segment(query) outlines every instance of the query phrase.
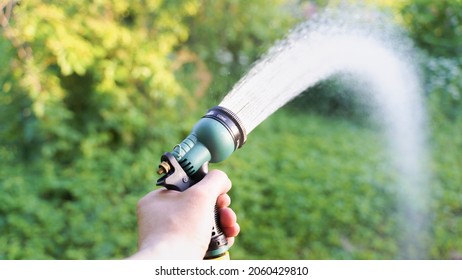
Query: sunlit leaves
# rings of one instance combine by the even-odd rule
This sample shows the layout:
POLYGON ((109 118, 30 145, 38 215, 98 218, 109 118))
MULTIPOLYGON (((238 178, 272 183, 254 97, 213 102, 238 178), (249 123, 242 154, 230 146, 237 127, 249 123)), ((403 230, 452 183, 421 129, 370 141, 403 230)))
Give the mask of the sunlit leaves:
MULTIPOLYGON (((37 153, 42 148, 55 154, 66 152, 80 143, 118 144, 131 145, 153 133, 156 121, 162 113, 177 105, 178 100, 185 97, 183 87, 177 80, 171 65, 175 58, 175 49, 188 38, 189 30, 184 20, 197 12, 198 1, 146 1, 131 3, 124 1, 103 0, 84 3, 80 1, 67 1, 59 3, 27 0, 16 8, 11 29, 14 39, 30 49, 30 56, 23 58, 11 57, 9 52, 1 53, 2 59, 9 62, 17 82, 6 86, 16 98, 29 100, 29 109, 40 130, 40 134, 35 134, 35 142, 44 144, 35 148, 37 153), (77 139, 66 135, 79 135, 77 139), (20 98, 19 91, 26 93, 20 98)), ((88 151, 88 144, 82 144, 82 150, 88 151)), ((165 113, 173 120, 176 115, 165 113)), ((11 74, 4 72, 4 79, 11 74)))

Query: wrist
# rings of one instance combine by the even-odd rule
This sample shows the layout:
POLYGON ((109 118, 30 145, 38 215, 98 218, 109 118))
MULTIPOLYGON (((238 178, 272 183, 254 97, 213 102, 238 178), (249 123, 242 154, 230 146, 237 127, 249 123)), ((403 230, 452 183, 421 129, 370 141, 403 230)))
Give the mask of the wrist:
POLYGON ((149 260, 171 260, 175 259, 188 260, 186 259, 195 260, 199 260, 203 259, 205 252, 201 250, 194 247, 194 244, 189 243, 183 244, 180 242, 173 242, 172 239, 169 239, 164 241, 160 240, 154 241, 148 243, 140 244, 139 250, 133 255, 128 259, 149 260))

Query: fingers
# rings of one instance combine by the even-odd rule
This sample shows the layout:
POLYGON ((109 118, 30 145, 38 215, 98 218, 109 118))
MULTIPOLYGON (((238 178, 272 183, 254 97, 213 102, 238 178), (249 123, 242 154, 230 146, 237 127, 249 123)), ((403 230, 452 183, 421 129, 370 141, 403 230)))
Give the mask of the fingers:
POLYGON ((234 237, 238 235, 240 231, 240 227, 237 221, 237 217, 234 211, 229 207, 231 203, 231 199, 229 195, 225 193, 219 196, 216 203, 219 212, 221 228, 228 239, 228 243, 234 242, 234 237))
POLYGON ((216 194, 217 197, 221 194, 227 193, 231 188, 232 183, 231 182, 226 173, 220 170, 212 170, 203 178, 201 182, 205 185, 207 185, 209 190, 216 194))
POLYGON ((221 208, 219 209, 220 221, 222 227, 232 227, 237 221, 237 217, 234 211, 230 208, 226 207, 227 208, 221 208))
POLYGON ((235 242, 235 238, 233 237, 229 237, 228 236, 227 241, 229 247, 233 246, 234 242, 235 242))
POLYGON ((222 228, 222 229, 225 234, 227 238, 232 238, 236 237, 239 233, 240 231, 240 227, 238 223, 237 222, 234 226, 230 227, 226 227, 222 228))
POLYGON ((234 239, 239 233, 240 229, 235 212, 230 207, 231 199, 227 192, 231 189, 232 183, 225 172, 218 170, 212 170, 198 183, 185 191, 183 194, 187 192, 195 192, 196 194, 191 196, 196 198, 195 199, 196 204, 200 198, 206 198, 210 203, 212 198, 214 202, 210 205, 216 205, 218 208, 220 219, 221 228, 227 238, 229 246, 232 246, 234 239))
POLYGON ((226 207, 224 208, 220 208, 219 211, 221 228, 222 230, 228 238, 237 236, 238 235, 240 231, 240 227, 238 223, 237 222, 237 217, 235 213, 231 208, 226 207))
POLYGON ((214 200, 213 202, 215 202, 219 196, 228 192, 231 188, 232 183, 225 172, 218 170, 212 170, 199 182, 195 185, 185 191, 188 192, 197 192, 201 193, 205 196, 214 200))
POLYGON ((216 203, 217 207, 220 208, 228 207, 230 205, 231 201, 231 199, 229 195, 227 194, 223 194, 219 196, 216 203))

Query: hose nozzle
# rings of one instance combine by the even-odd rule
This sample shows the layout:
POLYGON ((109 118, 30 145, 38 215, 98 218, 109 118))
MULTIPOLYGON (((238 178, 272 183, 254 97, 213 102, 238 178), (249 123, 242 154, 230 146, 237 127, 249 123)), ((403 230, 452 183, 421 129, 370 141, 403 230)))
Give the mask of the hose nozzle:
MULTIPOLYGON (((224 160, 245 143, 247 135, 243 125, 237 116, 227 108, 217 106, 212 108, 196 123, 191 132, 180 144, 176 145, 172 152, 164 153, 161 159, 157 173, 163 176, 157 180, 157 185, 166 187, 167 189, 179 191, 184 191, 201 180, 206 175, 208 168, 208 162, 219 162, 224 160)), ((226 238, 219 225, 219 219, 217 210, 215 208, 215 223, 212 230, 211 241, 205 257, 207 259, 214 259, 221 258, 227 255, 228 246, 226 238)))
POLYGON ((201 179, 201 176, 195 174, 208 162, 220 162, 226 159, 246 142, 247 136, 245 128, 235 113, 224 107, 216 106, 212 108, 196 123, 191 132, 180 144, 176 145, 172 152, 164 154, 161 159, 157 173, 164 176, 157 181, 157 184, 168 188, 184 190, 196 182, 197 178, 201 179))

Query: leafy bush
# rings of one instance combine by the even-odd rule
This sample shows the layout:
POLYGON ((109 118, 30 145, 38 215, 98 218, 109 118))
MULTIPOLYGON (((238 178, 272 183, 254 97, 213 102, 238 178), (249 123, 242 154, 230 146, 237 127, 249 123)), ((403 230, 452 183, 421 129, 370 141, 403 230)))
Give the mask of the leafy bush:
POLYGON ((451 121, 454 121, 458 118, 462 118, 462 61, 458 58, 435 58, 427 57, 424 61, 424 67, 426 71, 426 77, 425 79, 429 102, 432 111, 435 117, 439 116, 451 121))
POLYGON ((233 180, 232 194, 234 207, 237 211, 241 224, 242 232, 233 251, 233 257, 248 259, 373 259, 394 258, 398 252, 396 219, 395 190, 389 185, 390 179, 379 135, 369 128, 339 119, 300 113, 287 113, 287 109, 278 112, 252 132, 246 145, 223 166, 233 180))
POLYGON ((153 156, 160 152, 147 147, 135 154, 127 150, 120 150, 116 153, 105 150, 99 152, 92 160, 80 159, 70 166, 64 167, 48 161, 31 164, 18 162, 13 153, 2 149, 2 161, 0 167, 1 186, 0 207, 0 259, 109 259, 126 257, 135 251, 137 242, 136 205, 139 198, 153 188, 153 156))
POLYGON ((413 1, 405 1, 399 11, 405 24, 409 29, 415 42, 422 48, 428 51, 432 56, 455 57, 459 56, 462 51, 462 15, 460 12, 462 8, 462 2, 450 0, 433 1, 429 0, 415 0, 413 1))
MULTIPOLYGON (((399 256, 399 229, 397 225, 396 191, 391 184, 382 139, 377 131, 361 124, 337 118, 290 112, 286 109, 276 113, 249 135, 249 141, 227 161, 210 167, 226 170, 233 182, 232 197, 242 230, 231 252, 233 259, 390 259, 399 256)), ((136 250, 136 227, 135 212, 137 200, 152 188, 155 179, 153 166, 165 148, 155 144, 135 153, 121 150, 116 153, 102 149, 90 160, 82 159, 67 167, 60 167, 50 162, 35 164, 19 164, 13 150, 1 149, 2 160, 0 170, 2 193, 0 200, 0 250, 4 259, 105 259, 125 257, 136 250)), ((456 135, 448 133, 457 126, 449 125, 443 129, 437 128, 432 146, 435 153, 433 165, 435 176, 433 208, 431 258, 457 258, 462 250, 460 239, 460 207, 462 203, 458 188, 462 182, 460 163, 462 139, 456 135)))
POLYGON ((188 48, 204 62, 208 71, 208 75, 201 71, 197 74, 202 75, 202 80, 210 79, 207 91, 206 107, 215 106, 241 77, 253 62, 257 60, 275 41, 281 39, 285 34, 300 18, 293 12, 300 10, 298 6, 284 0, 260 0, 248 1, 223 0, 219 1, 204 1, 198 10, 198 15, 189 19, 190 35, 186 43, 188 48))
MULTIPOLYGON (((251 15, 261 3, 217 1, 215 5, 230 5, 244 13, 245 27, 253 31, 237 38, 234 27, 222 33, 222 27, 230 23, 216 16, 205 1, 146 1, 138 3, 107 0, 95 2, 67 1, 59 3, 23 0, 16 8, 7 25, 3 25, 0 40, 0 63, 9 66, 0 68, 0 189, 2 193, 0 211, 0 258, 13 259, 36 259, 57 258, 72 259, 125 257, 136 249, 135 207, 137 200, 154 186, 153 168, 162 152, 172 147, 198 118, 184 118, 197 110, 197 100, 204 96, 185 93, 200 90, 201 77, 195 75, 196 70, 205 60, 212 61, 217 58, 197 57, 191 61, 184 60, 183 54, 198 52, 199 46, 209 42, 211 34, 222 34, 232 39, 230 45, 243 42, 247 47, 245 51, 240 51, 239 56, 254 56, 256 50, 250 46, 257 40, 263 41, 281 32, 279 23, 263 37, 264 13, 257 22, 251 15), (191 29, 190 24, 194 22, 203 29, 191 29), (198 11, 206 11, 205 17, 199 17, 198 11), (214 26, 213 21, 222 23, 214 26)), ((283 1, 274 0, 275 5, 266 5, 272 12, 275 22, 284 22, 278 10, 283 1)), ((221 46, 212 43, 207 51, 219 55, 221 46)), ((205 74, 216 70, 211 67, 204 67, 205 74)))
POLYGON ((433 227, 433 236, 431 254, 433 258, 454 259, 462 259, 462 241, 459 234, 462 229, 462 196, 460 190, 462 183, 462 163, 460 159, 462 158, 462 134, 459 133, 462 127, 462 119, 460 117, 455 121, 447 121, 433 120, 432 127, 432 135, 431 140, 432 154, 434 202, 433 227))
POLYGON ((162 119, 175 121, 190 109, 183 105, 187 97, 171 68, 175 48, 188 38, 188 29, 183 20, 197 12, 197 1, 166 2, 152 1, 130 4, 126 1, 105 0, 84 4, 80 1, 66 1, 57 5, 50 2, 36 1, 26 1, 14 9, 14 15, 1 38, 1 60, 11 71, 1 71, 2 95, 0 106, 3 119, 10 119, 9 123, 2 126, 1 137, 3 143, 19 147, 27 158, 44 156, 67 164, 79 155, 89 155, 101 147, 129 147, 136 149, 152 139, 161 139, 162 119))
MULTIPOLYGON (((23 0, 0 37, 0 64, 9 66, 0 68, 0 259, 101 259, 122 258, 136 251, 136 201, 154 187, 154 167, 160 155, 179 141, 203 113, 201 108, 214 105, 255 59, 298 18, 288 18, 297 6, 286 5, 286 1, 244 1, 224 0, 208 2, 196 0, 180 1, 147 1, 135 3, 107 0, 89 3, 85 1, 65 1, 57 5, 49 1, 23 0)), ((382 139, 374 128, 361 122, 354 111, 356 101, 331 91, 339 85, 329 83, 318 86, 319 94, 332 93, 322 104, 306 101, 318 110, 308 114, 294 111, 294 105, 277 113, 252 132, 246 145, 225 162, 214 167, 226 170, 234 183, 231 196, 243 230, 231 252, 234 259, 385 259, 399 256, 396 198, 382 146, 382 139)), ((447 58, 425 58, 429 106, 431 114, 434 187, 431 258, 459 258, 462 254, 460 194, 462 148, 460 106, 460 62, 450 57, 459 47, 460 34, 453 8, 460 2, 434 1, 426 8, 428 1, 409 1, 408 7, 417 5, 426 12, 415 14, 411 8, 403 10, 417 40, 433 54, 447 58), (423 34, 419 26, 433 27, 448 20, 450 28, 440 34, 437 28, 423 34), (446 43, 433 52, 431 43, 440 38, 446 43), (453 15, 448 18, 437 16, 424 19, 435 11, 453 15)))
POLYGON ((430 114, 430 137, 433 157, 432 164, 434 171, 434 181, 435 209, 433 222, 434 236, 432 254, 436 258, 462 258, 462 244, 458 232, 462 230, 462 197, 460 193, 460 187, 462 183, 462 137, 461 131, 462 127, 462 103, 461 99, 462 87, 462 64, 458 58, 427 58, 425 62, 427 91, 428 97, 428 106, 430 114))

